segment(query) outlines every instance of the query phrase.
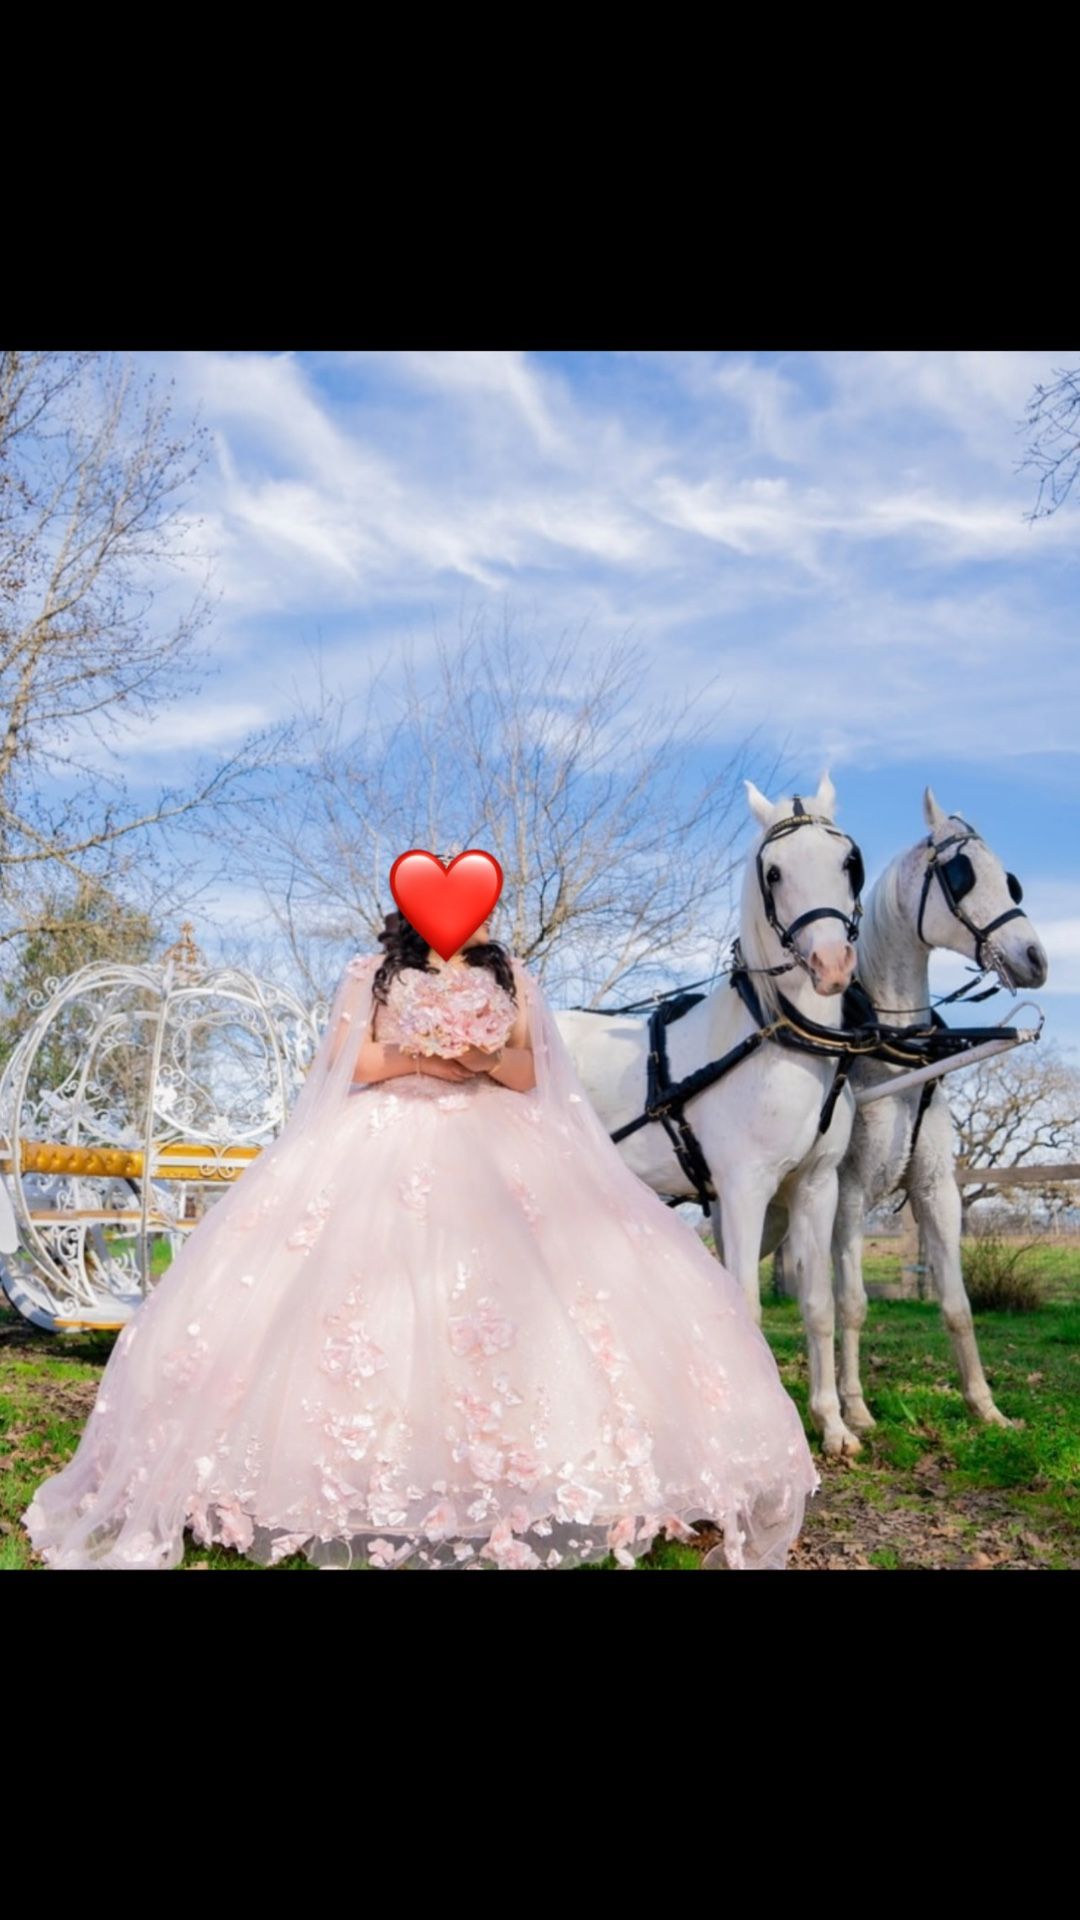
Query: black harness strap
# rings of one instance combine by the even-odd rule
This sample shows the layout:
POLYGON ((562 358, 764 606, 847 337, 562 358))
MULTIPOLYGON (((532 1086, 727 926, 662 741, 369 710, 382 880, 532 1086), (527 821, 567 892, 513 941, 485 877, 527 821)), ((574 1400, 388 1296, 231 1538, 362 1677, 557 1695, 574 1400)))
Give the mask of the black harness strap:
MULTIPOLYGON (((910 1143, 901 1174, 893 1189, 901 1195, 892 1212, 899 1213, 908 1202, 909 1196, 907 1184, 913 1164, 916 1146, 924 1115, 939 1083, 932 1079, 925 1082, 921 1089, 910 1143)), ((944 1032, 950 1031, 936 1011, 931 1010, 931 1020, 938 1029, 944 1032)))
MULTIPOLYGON (((799 1051, 844 1057, 864 1052, 877 1052, 886 1030, 882 1029, 872 1003, 859 983, 854 981, 845 993, 842 1004, 843 1024, 837 1028, 819 1023, 801 1013, 781 990, 776 991, 781 1017, 769 1031, 779 1044, 799 1051)), ((731 973, 730 984, 737 992, 757 1025, 764 1030, 766 1023, 759 996, 749 972, 740 960, 731 973)))
POLYGON ((845 1029, 834 1029, 802 1017, 784 995, 778 994, 784 1018, 768 1024, 749 973, 741 965, 732 972, 729 983, 737 990, 755 1022, 755 1030, 719 1059, 672 1084, 666 1042, 666 1027, 705 996, 695 993, 682 993, 657 1006, 650 1015, 646 1103, 644 1113, 611 1133, 616 1143, 655 1119, 664 1126, 679 1164, 706 1215, 717 1196, 708 1162, 684 1110, 686 1102, 728 1073, 770 1038, 797 1050, 820 1056, 824 1051, 838 1056, 838 1067, 820 1113, 819 1132, 826 1132, 860 1042, 875 1037, 878 1025, 871 1001, 857 982, 846 991, 843 1010, 850 1023, 845 1029))
MULTIPOLYGON (((741 1060, 760 1046, 766 1036, 762 1030, 755 1031, 718 1060, 707 1064, 677 1083, 671 1083, 665 1028, 706 996, 694 993, 683 993, 653 1008, 648 1027, 649 1047, 645 1112, 610 1134, 616 1143, 654 1120, 663 1124, 677 1159, 705 1214, 717 1197, 707 1160, 684 1112, 684 1102, 717 1081, 741 1060)), ((678 1195, 669 1204, 680 1204, 678 1195)))
MULTIPOLYGON (((928 1025, 899 1027, 883 1024, 865 988, 855 979, 846 991, 842 1003, 843 1024, 836 1029, 806 1017, 777 989, 780 1015, 769 1023, 736 939, 730 980, 754 1021, 754 1030, 716 1061, 710 1062, 675 1083, 671 1082, 665 1029, 706 996, 686 989, 667 996, 652 1007, 648 1025, 649 1047, 645 1111, 610 1133, 616 1143, 653 1121, 662 1123, 681 1168, 706 1216, 718 1197, 706 1157, 684 1111, 687 1102, 718 1081, 769 1039, 780 1045, 821 1057, 837 1057, 837 1068, 819 1115, 819 1133, 827 1131, 855 1059, 866 1057, 913 1069, 959 1054, 989 1039, 1017 1039, 1017 1029, 1001 1027, 950 1028, 933 1009, 928 1025)), ((931 1079, 922 1088, 903 1178, 907 1177, 923 1117, 937 1083, 931 1079)), ((630 1009, 576 1009, 599 1013, 637 1011, 630 1009)), ((671 1206, 682 1203, 679 1195, 667 1200, 671 1206)))

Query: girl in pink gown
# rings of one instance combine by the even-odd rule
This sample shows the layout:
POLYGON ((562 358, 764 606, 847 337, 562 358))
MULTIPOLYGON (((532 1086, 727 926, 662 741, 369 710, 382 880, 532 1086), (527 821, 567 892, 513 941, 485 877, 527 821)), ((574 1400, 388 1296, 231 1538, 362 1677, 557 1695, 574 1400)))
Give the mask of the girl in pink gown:
POLYGON ((738 1285, 689 1226, 630 1172, 588 1100, 536 978, 482 929, 446 963, 395 913, 380 938, 387 954, 358 956, 343 970, 322 1040, 284 1130, 206 1214, 115 1343, 77 1453, 37 1490, 22 1523, 51 1569, 168 1570, 182 1559, 185 1528, 198 1543, 222 1542, 264 1566, 299 1551, 320 1568, 552 1570, 606 1558, 630 1569, 659 1535, 693 1541, 692 1522, 711 1520, 723 1537, 700 1564, 733 1569, 784 1568, 818 1477, 798 1412, 738 1285))

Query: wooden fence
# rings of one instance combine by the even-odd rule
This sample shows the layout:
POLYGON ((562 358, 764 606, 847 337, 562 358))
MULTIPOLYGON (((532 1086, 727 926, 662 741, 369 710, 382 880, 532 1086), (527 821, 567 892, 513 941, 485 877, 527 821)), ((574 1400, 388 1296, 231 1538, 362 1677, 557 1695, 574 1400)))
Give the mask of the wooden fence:
MULTIPOLYGON (((933 1292, 926 1252, 909 1201, 898 1214, 899 1226, 894 1234, 867 1234, 867 1244, 877 1240, 887 1242, 889 1251, 900 1253, 900 1278, 894 1282, 866 1283, 866 1293, 873 1298, 930 1298, 933 1292)), ((980 1168, 957 1165, 954 1173, 959 1187, 989 1186, 1002 1188, 1033 1187, 1053 1188, 1080 1182, 1080 1163, 1043 1163, 1010 1167, 980 1168)), ((794 1298, 797 1290, 784 1258, 785 1243, 780 1244, 773 1256, 773 1291, 794 1298)))

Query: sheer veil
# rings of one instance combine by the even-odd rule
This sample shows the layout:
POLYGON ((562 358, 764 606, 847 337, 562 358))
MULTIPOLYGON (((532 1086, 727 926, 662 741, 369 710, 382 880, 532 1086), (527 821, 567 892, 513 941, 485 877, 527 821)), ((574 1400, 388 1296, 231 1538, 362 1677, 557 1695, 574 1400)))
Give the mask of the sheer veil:
MULTIPOLYGON (((211 1210, 196 1232, 205 1247, 211 1221, 223 1226, 228 1215, 242 1216, 244 1227, 266 1228, 266 1254, 273 1250, 276 1218, 303 1198, 318 1195, 320 1163, 328 1157, 350 1101, 363 1095, 363 1083, 354 1077, 357 1057, 376 1006, 371 985, 384 955, 360 953, 346 963, 335 990, 327 1024, 284 1128, 211 1210)), ((742 1305, 741 1290, 705 1247, 693 1226, 661 1201, 629 1168, 589 1099, 538 979, 522 961, 511 955, 518 1005, 526 1010, 537 1085, 526 1093, 509 1088, 498 1090, 502 1099, 527 1102, 558 1153, 588 1166, 591 1191, 598 1202, 613 1207, 632 1233, 654 1234, 670 1245, 673 1237, 727 1297, 742 1305)), ((394 1080, 379 1083, 392 1092, 394 1080)))
MULTIPOLYGON (((623 1207, 629 1205, 656 1225, 657 1215, 682 1229, 714 1269, 716 1265, 691 1226, 659 1201, 628 1167, 600 1119, 580 1079, 552 1009, 534 973, 516 956, 510 955, 519 1007, 526 1011, 537 1086, 526 1094, 505 1088, 506 1099, 533 1101, 568 1156, 587 1158, 594 1183, 623 1207)), ((353 1069, 376 1004, 372 991, 372 981, 384 955, 358 954, 348 962, 336 987, 325 1032, 284 1130, 242 1179, 250 1195, 260 1167, 273 1165, 290 1148, 327 1136, 362 1083, 353 1078, 353 1069)))
POLYGON ((587 1161, 594 1192, 658 1231, 671 1225, 691 1243, 712 1271, 718 1265, 703 1246, 695 1229, 681 1216, 674 1213, 630 1169, 603 1124, 582 1083, 549 1002, 533 974, 514 957, 512 967, 528 1012, 537 1083, 536 1094, 546 1122, 565 1143, 565 1154, 587 1161))

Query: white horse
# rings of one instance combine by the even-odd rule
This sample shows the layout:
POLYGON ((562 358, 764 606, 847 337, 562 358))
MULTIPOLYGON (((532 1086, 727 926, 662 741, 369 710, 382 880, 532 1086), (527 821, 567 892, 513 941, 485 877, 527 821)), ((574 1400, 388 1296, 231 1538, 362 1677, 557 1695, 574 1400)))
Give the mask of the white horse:
MULTIPOLYGON (((792 1051, 767 1040, 689 1102, 687 1116, 708 1164, 719 1200, 710 1209, 719 1254, 741 1285, 760 1324, 759 1260, 787 1229, 808 1343, 811 1414, 827 1453, 858 1452, 861 1443, 841 1417, 835 1370, 835 1310, 829 1262, 839 1165, 848 1144, 855 1107, 849 1087, 843 1087, 825 1132, 819 1126, 837 1068, 835 1056, 792 1051)), ((742 891, 739 943, 768 1026, 779 1014, 778 983, 801 1017, 833 1030, 841 1024, 842 995, 853 977, 862 870, 858 848, 833 823, 835 792, 826 772, 813 799, 771 802, 747 780, 750 811, 761 828, 748 861, 742 891)), ((586 1089, 609 1132, 644 1112, 649 1045, 647 1016, 565 1011, 557 1019, 586 1089)), ((665 1030, 672 1082, 725 1055, 760 1029, 738 993, 726 978, 665 1030)), ((619 1143, 630 1168, 660 1195, 696 1197, 662 1124, 652 1120, 619 1143)))
MULTIPOLYGON (((966 820, 955 814, 945 815, 928 787, 923 796, 929 836, 895 858, 871 889, 859 941, 858 978, 887 1024, 926 1026, 929 1015, 928 961, 933 948, 949 948, 996 972, 1002 984, 1014 989, 1041 986, 1048 976, 1047 956, 1027 915, 1019 908, 1020 884, 966 820)), ((867 1309, 862 1263, 865 1212, 904 1183, 925 1244, 934 1285, 959 1368, 965 1402, 975 1416, 997 1425, 1011 1424, 995 1405, 981 1363, 961 1268, 961 1200, 954 1174, 953 1122, 944 1087, 931 1080, 913 1152, 912 1139, 923 1088, 918 1086, 857 1108, 848 1148, 841 1165, 833 1247, 841 1330, 840 1394, 845 1422, 856 1431, 874 1426, 860 1384, 859 1339, 867 1309)), ((904 1068, 862 1059, 851 1068, 853 1089, 902 1073, 904 1068)))

